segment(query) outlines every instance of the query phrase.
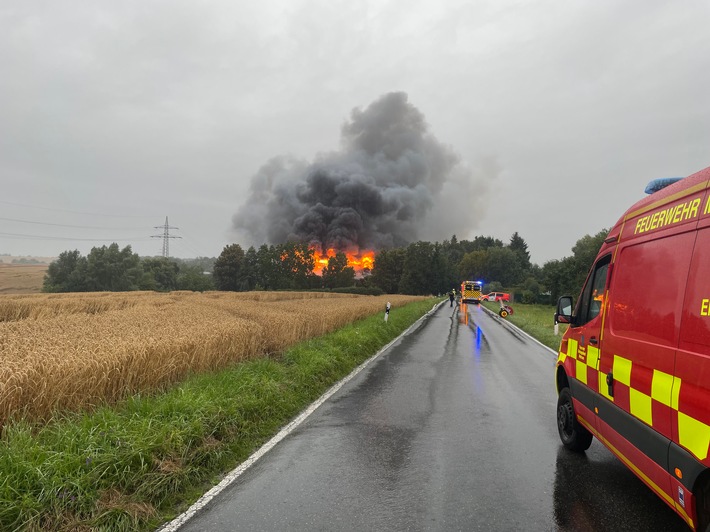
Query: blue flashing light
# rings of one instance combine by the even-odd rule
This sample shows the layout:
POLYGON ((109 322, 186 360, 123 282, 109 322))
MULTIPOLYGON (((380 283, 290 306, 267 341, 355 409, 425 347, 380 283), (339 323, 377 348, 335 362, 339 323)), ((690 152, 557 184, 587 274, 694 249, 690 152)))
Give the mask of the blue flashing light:
POLYGON ((652 180, 646 187, 644 191, 648 194, 652 194, 674 183, 683 179, 683 177, 672 177, 668 178, 660 178, 652 180))

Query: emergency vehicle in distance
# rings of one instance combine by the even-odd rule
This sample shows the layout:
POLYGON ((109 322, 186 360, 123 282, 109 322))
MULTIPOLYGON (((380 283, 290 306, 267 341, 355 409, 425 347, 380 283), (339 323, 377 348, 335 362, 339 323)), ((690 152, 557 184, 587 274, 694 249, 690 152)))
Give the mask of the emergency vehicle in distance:
POLYGON ((565 448, 580 452, 588 449, 595 436, 695 530, 710 531, 710 253, 710 167, 654 192, 628 209, 607 236, 588 275, 575 308, 569 295, 559 299, 554 320, 571 325, 562 337, 556 369, 558 431, 565 448))
POLYGON ((482 282, 476 281, 464 281, 461 286, 461 303, 470 303, 479 304, 481 299, 482 293, 482 282))
POLYGON ((481 301, 487 301, 496 302, 501 301, 510 302, 510 294, 502 292, 491 292, 491 293, 481 296, 481 301))

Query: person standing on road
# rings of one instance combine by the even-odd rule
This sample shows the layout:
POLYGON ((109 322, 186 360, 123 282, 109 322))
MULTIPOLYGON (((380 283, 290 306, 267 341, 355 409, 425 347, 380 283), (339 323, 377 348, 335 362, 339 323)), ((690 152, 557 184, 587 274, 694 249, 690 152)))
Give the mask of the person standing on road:
POLYGON ((453 305, 455 298, 455 290, 452 290, 449 295, 450 303, 450 307, 453 307, 453 305))

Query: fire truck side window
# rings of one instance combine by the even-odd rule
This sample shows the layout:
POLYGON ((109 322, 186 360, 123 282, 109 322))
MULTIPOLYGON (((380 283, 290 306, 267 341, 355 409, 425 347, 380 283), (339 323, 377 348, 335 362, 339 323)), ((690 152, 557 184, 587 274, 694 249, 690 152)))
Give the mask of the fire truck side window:
POLYGON ((585 287, 580 301, 579 310, 577 318, 577 325, 582 325, 597 317, 601 312, 609 265, 611 259, 611 255, 607 255, 598 261, 585 287))

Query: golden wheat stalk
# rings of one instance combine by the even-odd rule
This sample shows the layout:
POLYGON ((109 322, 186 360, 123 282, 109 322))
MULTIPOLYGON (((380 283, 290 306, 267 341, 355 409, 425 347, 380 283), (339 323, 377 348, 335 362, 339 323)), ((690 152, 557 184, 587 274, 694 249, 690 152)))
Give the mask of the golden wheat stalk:
POLYGON ((298 342, 321 335, 381 311, 388 300, 396 307, 421 298, 409 296, 359 296, 343 294, 286 292, 208 293, 179 292, 165 293, 141 292, 135 293, 45 294, 23 296, 0 296, 0 426, 13 419, 47 420, 57 411, 84 409, 117 401, 137 392, 158 390, 191 374, 222 368, 239 361, 279 352, 298 342))

